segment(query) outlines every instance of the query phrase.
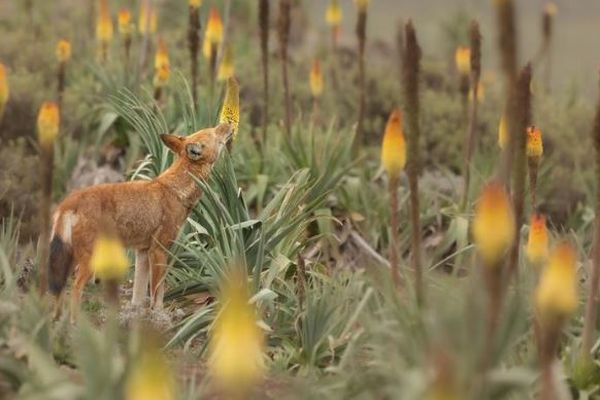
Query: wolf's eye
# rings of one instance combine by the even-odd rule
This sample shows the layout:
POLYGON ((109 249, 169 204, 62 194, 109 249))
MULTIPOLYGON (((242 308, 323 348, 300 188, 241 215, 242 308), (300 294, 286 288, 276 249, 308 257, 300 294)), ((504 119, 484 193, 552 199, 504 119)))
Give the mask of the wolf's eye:
POLYGON ((186 152, 188 157, 192 160, 198 160, 200 159, 202 155, 203 145, 201 144, 196 143, 186 144, 186 152))

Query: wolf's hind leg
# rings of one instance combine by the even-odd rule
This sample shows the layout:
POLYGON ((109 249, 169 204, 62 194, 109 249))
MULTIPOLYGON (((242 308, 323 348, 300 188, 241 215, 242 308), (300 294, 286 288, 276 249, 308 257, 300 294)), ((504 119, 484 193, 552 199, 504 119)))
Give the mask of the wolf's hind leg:
POLYGON ((149 276, 150 270, 148 254, 148 250, 136 250, 135 268, 132 301, 132 305, 137 306, 141 306, 144 304, 148 294, 149 276))

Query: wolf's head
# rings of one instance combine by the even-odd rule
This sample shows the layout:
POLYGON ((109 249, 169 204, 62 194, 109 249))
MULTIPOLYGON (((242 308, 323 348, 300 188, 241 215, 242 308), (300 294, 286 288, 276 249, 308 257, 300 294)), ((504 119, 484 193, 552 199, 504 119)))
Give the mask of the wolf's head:
POLYGON ((220 124, 213 128, 203 129, 191 135, 186 137, 170 134, 164 134, 160 136, 163 143, 179 157, 193 165, 201 165, 212 164, 216 162, 221 152, 231 138, 232 134, 232 127, 228 124, 220 124))

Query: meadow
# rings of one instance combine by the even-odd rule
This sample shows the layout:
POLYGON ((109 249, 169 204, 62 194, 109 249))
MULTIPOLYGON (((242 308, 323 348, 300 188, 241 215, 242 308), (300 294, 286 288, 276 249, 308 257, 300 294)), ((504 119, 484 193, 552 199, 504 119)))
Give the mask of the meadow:
MULTIPOLYGON (((516 0, 463 1, 329 0, 18 0, 0 4, 0 399, 167 399, 421 399, 434 400, 491 399, 600 399, 600 327, 597 302, 600 270, 600 80, 595 39, 600 8, 595 0, 552 2, 516 0), (182 159, 195 161, 197 145, 174 155, 174 134, 186 143, 199 130, 214 127, 232 134, 207 176, 188 175, 201 198, 186 206, 189 212, 175 239, 165 246, 164 308, 156 305, 157 292, 143 288, 150 301, 133 305, 135 250, 124 246, 125 238, 107 228, 94 236, 90 264, 94 277, 84 288, 81 303, 69 304, 77 285, 69 278, 62 303, 56 299, 52 216, 68 193, 102 183, 153 180, 182 159)), ((175 188, 177 198, 189 188, 175 188)))

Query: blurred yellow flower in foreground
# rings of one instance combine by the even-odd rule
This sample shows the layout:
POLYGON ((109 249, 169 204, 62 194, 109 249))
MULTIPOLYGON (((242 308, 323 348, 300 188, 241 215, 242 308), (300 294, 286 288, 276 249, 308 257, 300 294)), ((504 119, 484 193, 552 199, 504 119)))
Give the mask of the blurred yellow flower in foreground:
POLYGON ((508 124, 506 114, 502 114, 499 124, 498 133, 498 144, 501 149, 504 150, 508 144, 509 136, 508 128, 508 124))
POLYGON ((109 9, 108 4, 108 0, 99 0, 99 12, 96 29, 96 35, 98 40, 102 42, 108 42, 112 39, 113 35, 113 27, 109 9))
POLYGON ((71 56, 71 44, 68 40, 62 39, 57 43, 56 52, 56 56, 59 63, 64 63, 70 60, 71 56))
POLYGON ((355 2, 360 12, 365 12, 370 2, 370 0, 355 0, 355 2))
POLYGON ((99 233, 94 244, 92 255, 90 262, 90 267, 97 277, 103 280, 119 280, 124 277, 128 270, 129 264, 124 247, 119 239, 106 233, 99 233))
POLYGON ((455 61, 456 67, 459 73, 463 75, 468 75, 470 71, 471 65, 471 61, 470 60, 471 56, 471 52, 469 47, 459 46, 455 51, 455 61))
POLYGON ((212 377, 219 388, 233 397, 239 396, 251 390, 261 379, 264 371, 263 358, 263 334, 257 323, 257 316, 253 305, 249 304, 249 294, 243 274, 239 273, 234 275, 221 291, 220 303, 221 307, 211 332, 210 348, 211 354, 209 367, 212 377))
POLYGON ((535 293, 535 304, 542 323, 551 323, 557 319, 561 319, 567 317, 576 310, 578 303, 577 286, 576 261, 576 253, 573 247, 569 244, 563 242, 555 247, 543 272, 535 293))
POLYGON ((170 68, 168 64, 163 64, 155 70, 155 74, 153 82, 155 88, 161 88, 165 86, 168 82, 170 75, 170 68))
POLYGON ((147 345, 140 357, 135 364, 127 380, 126 389, 126 400, 175 400, 175 380, 165 357, 159 349, 154 345, 147 345))
POLYGON ((550 16, 554 16, 558 13, 558 9, 557 5, 553 2, 548 2, 550 3, 546 3, 544 7, 544 13, 550 16))
POLYGON ((7 78, 7 74, 5 66, 0 62, 0 117, 1 119, 6 104, 8 101, 10 95, 10 91, 7 78))
POLYGON ((473 238, 480 255, 486 265, 492 267, 498 266, 507 250, 513 243, 515 236, 515 219, 510 201, 502 185, 497 182, 493 182, 486 185, 480 197, 476 206, 472 229, 473 238))
POLYGON ((543 147, 542 132, 538 127, 532 126, 527 129, 527 139, 526 152, 528 157, 534 157, 538 158, 542 156, 543 152, 543 147))
POLYGON ((223 52, 223 56, 220 63, 218 73, 218 80, 223 81, 233 77, 235 73, 235 69, 233 57, 233 52, 231 46, 227 46, 223 52))
POLYGON ((220 114, 219 121, 221 123, 226 123, 231 125, 234 139, 238 132, 240 116, 239 93, 239 83, 235 77, 232 77, 227 80, 225 97, 220 114))
POLYGON ((541 265, 547 260, 549 251, 548 246, 549 238, 546 223, 546 217, 541 214, 532 214, 530 221, 530 226, 528 240, 526 250, 526 255, 530 263, 537 265, 541 265))
POLYGON ((193 8, 199 8, 201 6, 202 2, 202 0, 189 0, 189 6, 193 8))
POLYGON ((343 13, 341 8, 339 4, 339 0, 330 0, 330 1, 326 10, 326 23, 333 27, 336 27, 340 25, 343 17, 343 13))
POLYGON ((310 76, 310 85, 312 96, 316 98, 320 97, 323 91, 323 76, 321 66, 319 60, 314 60, 311 67, 310 76))
POLYGON ((390 177, 397 178, 405 167, 406 161, 406 143, 403 131, 402 120, 402 114, 400 110, 396 108, 390 115, 386 126, 382 144, 381 157, 382 164, 390 177))
POLYGON ((122 8, 118 14, 118 21, 119 33, 123 36, 130 36, 133 32, 133 26, 131 22, 131 15, 128 9, 122 8))
POLYGON ((55 102, 48 101, 43 103, 39 111, 37 120, 38 136, 38 140, 42 148, 49 149, 54 143, 59 131, 60 118, 59 107, 55 102))

